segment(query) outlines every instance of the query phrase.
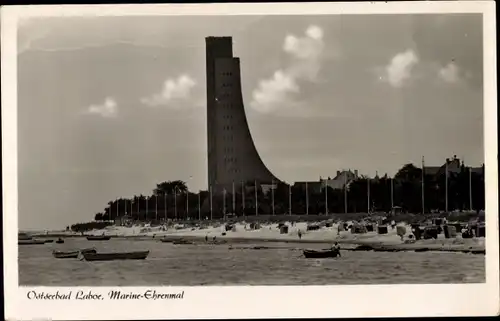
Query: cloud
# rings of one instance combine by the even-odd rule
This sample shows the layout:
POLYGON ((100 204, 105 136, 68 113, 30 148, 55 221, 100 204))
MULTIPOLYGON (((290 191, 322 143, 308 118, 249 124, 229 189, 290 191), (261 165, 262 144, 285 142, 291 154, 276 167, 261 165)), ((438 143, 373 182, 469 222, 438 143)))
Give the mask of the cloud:
POLYGON ((114 99, 108 96, 102 104, 95 105, 91 105, 87 108, 87 112, 88 114, 92 114, 99 115, 106 118, 111 118, 116 116, 118 112, 118 105, 114 99))
POLYGON ((257 89, 253 93, 253 100, 251 104, 256 110, 264 113, 270 111, 273 107, 287 102, 290 103, 290 93, 299 93, 299 88, 294 78, 282 70, 277 70, 270 79, 265 79, 260 81, 257 89))
POLYGON ((289 55, 291 59, 289 64, 286 68, 275 71, 273 75, 269 78, 260 80, 256 88, 253 92, 252 97, 251 107, 260 112, 265 113, 271 112, 283 107, 297 106, 299 104, 293 100, 300 91, 300 82, 305 81, 313 82, 317 80, 321 65, 321 60, 324 48, 323 31, 320 27, 312 25, 308 27, 303 37, 298 37, 294 35, 287 35, 284 40, 283 51, 289 55))
POLYGON ((448 83, 457 83, 459 80, 459 69, 457 65, 453 62, 451 62, 448 64, 440 69, 438 74, 439 78, 448 83))
POLYGON ((169 78, 164 82, 163 87, 160 93, 154 94, 149 97, 142 98, 141 101, 143 103, 150 106, 156 106, 172 104, 174 107, 176 102, 190 98, 191 92, 196 83, 190 76, 185 74, 180 76, 176 79, 169 78))
POLYGON ((384 76, 379 78, 387 82, 394 87, 401 87, 411 76, 412 68, 420 61, 417 55, 413 50, 409 49, 405 51, 397 54, 392 58, 390 62, 385 68, 384 72, 384 76))

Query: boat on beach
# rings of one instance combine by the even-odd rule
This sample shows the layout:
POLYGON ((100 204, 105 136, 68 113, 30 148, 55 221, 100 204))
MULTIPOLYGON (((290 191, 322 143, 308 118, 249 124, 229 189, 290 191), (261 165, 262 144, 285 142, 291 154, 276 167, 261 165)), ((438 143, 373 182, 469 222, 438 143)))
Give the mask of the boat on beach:
POLYGON ((148 256, 150 251, 134 251, 136 252, 132 252, 100 253, 81 253, 80 260, 93 261, 100 261, 123 260, 143 260, 148 256))
POLYGON ((86 240, 93 241, 105 241, 110 240, 111 236, 102 235, 98 236, 94 236, 90 235, 86 237, 88 239, 86 240))
POLYGON ((306 258, 333 258, 338 256, 339 254, 338 250, 327 249, 323 250, 309 250, 305 249, 307 250, 303 250, 303 253, 306 258))
POLYGON ((94 248, 87 248, 89 249, 85 249, 72 251, 63 252, 65 251, 53 251, 52 255, 56 258, 64 259, 65 258, 77 258, 80 253, 97 253, 97 250, 94 248))

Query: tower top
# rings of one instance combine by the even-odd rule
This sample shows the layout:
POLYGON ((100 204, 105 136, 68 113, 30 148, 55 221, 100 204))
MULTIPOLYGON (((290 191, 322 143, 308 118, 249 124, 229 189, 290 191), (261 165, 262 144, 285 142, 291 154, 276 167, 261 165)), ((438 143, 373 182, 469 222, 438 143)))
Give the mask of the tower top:
POLYGON ((225 41, 231 41, 232 43, 232 37, 230 36, 219 36, 217 37, 211 36, 205 38, 206 42, 210 42, 225 41))

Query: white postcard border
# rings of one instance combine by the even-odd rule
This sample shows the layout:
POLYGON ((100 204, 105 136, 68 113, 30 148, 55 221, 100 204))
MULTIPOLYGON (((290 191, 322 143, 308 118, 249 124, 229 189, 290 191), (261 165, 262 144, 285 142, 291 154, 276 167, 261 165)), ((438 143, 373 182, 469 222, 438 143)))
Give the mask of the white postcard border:
POLYGON ((161 5, 44 6, 22 6, 3 7, 1 20, 2 44, 2 144, 4 252, 5 315, 8 320, 18 319, 49 318, 55 320, 98 319, 134 319, 239 318, 282 317, 297 318, 333 317, 464 316, 496 315, 499 311, 498 198, 496 80, 496 60, 495 3, 490 1, 475 1, 471 2, 449 1, 451 2, 324 3, 161 5), (484 79, 484 121, 486 184, 486 226, 488 237, 486 241, 486 284, 433 285, 280 286, 198 287, 70 287, 18 287, 17 219, 17 40, 17 23, 19 18, 47 16, 204 15, 237 14, 241 15, 302 14, 314 15, 325 14, 371 14, 446 13, 483 13, 484 79), (138 293, 152 288, 161 293, 185 292, 182 300, 68 301, 28 300, 25 294, 32 289, 39 291, 89 291, 106 294, 111 290, 138 293))

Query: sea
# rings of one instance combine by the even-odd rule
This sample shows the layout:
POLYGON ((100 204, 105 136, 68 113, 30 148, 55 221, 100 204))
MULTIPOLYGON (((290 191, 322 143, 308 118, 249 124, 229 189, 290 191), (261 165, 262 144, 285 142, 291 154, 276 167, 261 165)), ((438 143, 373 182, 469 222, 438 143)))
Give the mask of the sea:
POLYGON ((108 241, 89 241, 83 238, 66 238, 64 244, 49 243, 42 245, 19 245, 19 282, 21 286, 202 286, 229 285, 332 285, 355 284, 399 284, 480 283, 485 282, 485 256, 464 253, 432 252, 365 252, 343 251, 341 258, 307 259, 302 256, 302 249, 323 249, 327 244, 271 243, 235 244, 231 246, 227 244, 215 245, 204 244, 194 245, 175 245, 171 243, 163 243, 157 240, 112 239, 108 241), (52 250, 66 251, 94 247, 100 252, 119 252, 150 250, 150 255, 144 260, 134 260, 89 262, 76 259, 57 259, 52 256, 52 250))

